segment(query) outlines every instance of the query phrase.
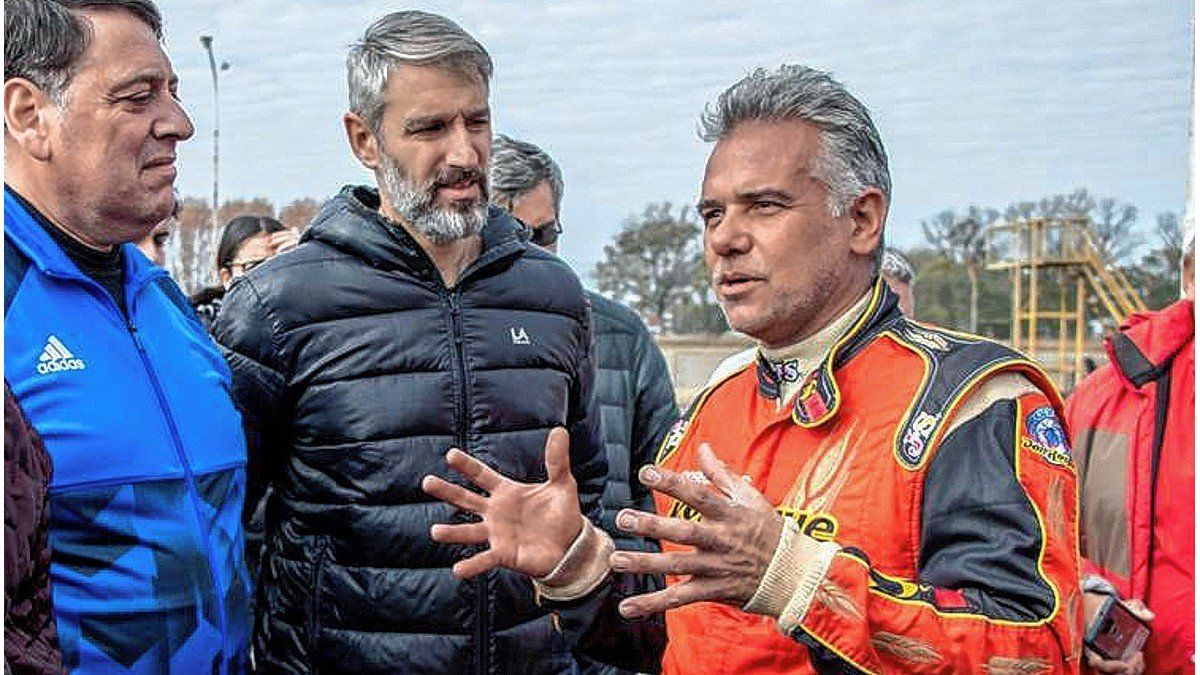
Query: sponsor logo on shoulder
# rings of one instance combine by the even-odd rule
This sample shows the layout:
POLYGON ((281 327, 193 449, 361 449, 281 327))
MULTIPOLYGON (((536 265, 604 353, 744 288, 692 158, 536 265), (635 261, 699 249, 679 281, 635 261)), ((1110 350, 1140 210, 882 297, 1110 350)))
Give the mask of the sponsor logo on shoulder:
POLYGON ((42 375, 58 372, 86 369, 86 364, 82 359, 78 358, 54 335, 50 335, 39 358, 36 368, 37 372, 42 375))
POLYGON ((670 428, 664 438, 661 448, 661 454, 666 455, 671 453, 678 448, 683 439, 688 427, 689 421, 686 415, 677 420, 670 428))
POLYGON ((1025 417, 1022 436, 1020 442, 1022 447, 1033 452, 1052 464, 1066 467, 1072 462, 1065 433, 1052 407, 1047 405, 1036 408, 1025 417))
POLYGON ((913 464, 918 463, 923 455, 937 422, 937 417, 927 412, 921 411, 916 416, 905 433, 901 443, 901 452, 905 460, 913 464))
POLYGON ((907 337, 912 341, 934 351, 945 351, 949 349, 949 343, 943 336, 916 325, 910 324, 907 331, 907 337))

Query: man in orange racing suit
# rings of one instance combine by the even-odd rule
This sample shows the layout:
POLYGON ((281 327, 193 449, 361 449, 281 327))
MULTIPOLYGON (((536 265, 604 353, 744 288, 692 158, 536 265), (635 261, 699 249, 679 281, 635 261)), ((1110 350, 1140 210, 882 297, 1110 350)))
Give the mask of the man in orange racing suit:
POLYGON ((1078 672, 1081 623, 1075 473, 1061 424, 1061 400, 1039 367, 996 342, 908 322, 876 274, 891 186, 883 145, 865 107, 827 74, 797 65, 756 71, 723 93, 702 119, 706 139, 717 141, 706 168, 701 200, 706 264, 730 326, 756 339, 759 346, 724 363, 662 445, 657 467, 643 467, 639 478, 656 492, 656 515, 626 509, 617 516, 618 528, 662 540, 663 553, 614 552, 605 534, 579 516, 564 434, 552 433, 547 445, 547 482, 518 484, 459 451, 448 453, 450 465, 486 491, 485 496, 430 476, 425 490, 481 517, 479 522, 433 526, 432 537, 442 543, 489 546, 455 566, 455 574, 469 577, 499 566, 526 572, 548 602, 596 604, 593 625, 564 628, 584 633, 581 645, 614 646, 613 604, 627 621, 666 611, 667 645, 647 640, 619 643, 645 667, 673 673, 939 672, 1031 673, 1078 672), (668 574, 665 591, 619 598, 620 574, 668 574))

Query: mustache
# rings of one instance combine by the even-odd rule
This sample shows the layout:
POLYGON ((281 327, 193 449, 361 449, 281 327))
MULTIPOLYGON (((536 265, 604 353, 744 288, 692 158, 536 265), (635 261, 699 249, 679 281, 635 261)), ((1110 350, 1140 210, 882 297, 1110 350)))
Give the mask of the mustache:
POLYGON ((434 179, 432 187, 435 189, 468 181, 478 184, 483 184, 486 176, 482 170, 477 168, 451 166, 440 170, 434 179))

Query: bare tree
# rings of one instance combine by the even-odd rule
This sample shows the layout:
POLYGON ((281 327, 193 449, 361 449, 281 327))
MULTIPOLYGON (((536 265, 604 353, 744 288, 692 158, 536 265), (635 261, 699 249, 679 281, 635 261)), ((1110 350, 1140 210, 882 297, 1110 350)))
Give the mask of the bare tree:
POLYGON ((305 229, 312 221, 320 210, 321 204, 314 198, 301 198, 293 201, 282 208, 279 213, 279 220, 287 227, 301 231, 305 229))
POLYGON ((169 240, 167 255, 167 267, 180 286, 189 294, 194 293, 211 281, 214 273, 216 249, 219 232, 212 230, 209 204, 204 200, 186 196, 182 201, 178 230, 169 240))
POLYGON ((969 207, 966 214, 961 217, 951 210, 942 211, 927 221, 922 221, 921 226, 926 240, 932 247, 955 263, 965 267, 970 284, 969 327, 970 332, 978 332, 978 311, 980 278, 986 261, 988 240, 987 235, 988 228, 1001 216, 995 209, 973 206, 969 207))
POLYGON ((1127 264, 1142 243, 1141 237, 1134 232, 1137 221, 1137 208, 1131 204, 1118 202, 1112 198, 1104 198, 1097 201, 1096 206, 1091 214, 1092 230, 1098 246, 1107 259, 1118 264, 1127 264))
POLYGON ((618 301, 629 303, 646 318, 664 321, 678 307, 693 300, 696 269, 702 265, 699 237, 701 230, 691 209, 687 207, 676 209, 668 202, 648 205, 641 216, 628 218, 612 243, 604 247, 604 258, 595 266, 593 274, 600 291, 618 301))
POLYGON ((1174 270, 1180 268, 1183 249, 1183 235, 1181 219, 1178 213, 1164 212, 1157 216, 1154 232, 1161 245, 1160 254, 1164 258, 1167 268, 1174 270))
POLYGON ((222 228, 230 220, 238 216, 247 215, 255 215, 275 217, 275 205, 268 199, 260 197, 247 200, 241 199, 225 201, 218 212, 218 220, 222 228))

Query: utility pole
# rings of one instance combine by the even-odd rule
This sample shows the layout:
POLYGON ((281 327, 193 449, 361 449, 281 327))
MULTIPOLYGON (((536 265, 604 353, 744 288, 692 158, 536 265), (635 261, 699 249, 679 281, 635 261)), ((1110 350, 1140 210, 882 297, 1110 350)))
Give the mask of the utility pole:
POLYGON ((210 222, 213 234, 217 231, 219 224, 218 215, 219 203, 219 126, 220 122, 219 109, 218 80, 218 71, 228 70, 229 66, 228 62, 222 62, 218 69, 212 46, 213 40, 212 36, 203 35, 199 38, 202 46, 207 53, 213 82, 213 159, 212 196, 210 222))

